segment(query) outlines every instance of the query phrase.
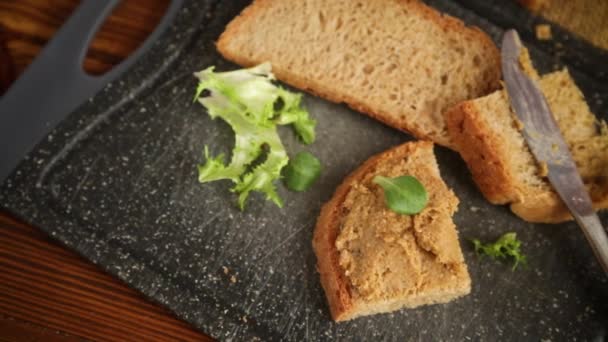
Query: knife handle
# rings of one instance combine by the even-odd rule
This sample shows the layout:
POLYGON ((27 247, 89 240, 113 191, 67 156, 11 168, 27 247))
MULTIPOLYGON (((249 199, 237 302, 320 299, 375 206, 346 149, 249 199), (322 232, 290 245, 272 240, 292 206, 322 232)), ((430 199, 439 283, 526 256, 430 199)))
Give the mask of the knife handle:
POLYGON ((172 0, 165 14, 155 29, 140 46, 126 59, 105 74, 98 76, 93 76, 86 73, 83 64, 90 42, 107 17, 121 0, 84 0, 66 22, 58 31, 23 74, 0 100, 0 184, 5 180, 25 155, 59 123, 80 105, 129 68, 143 54, 153 45, 156 40, 169 25, 184 0, 172 0))
POLYGON ((589 215, 580 216, 573 212, 575 218, 577 222, 582 229, 584 234, 590 245, 598 261, 606 273, 608 275, 608 238, 606 232, 601 223, 597 214, 593 213, 589 215))

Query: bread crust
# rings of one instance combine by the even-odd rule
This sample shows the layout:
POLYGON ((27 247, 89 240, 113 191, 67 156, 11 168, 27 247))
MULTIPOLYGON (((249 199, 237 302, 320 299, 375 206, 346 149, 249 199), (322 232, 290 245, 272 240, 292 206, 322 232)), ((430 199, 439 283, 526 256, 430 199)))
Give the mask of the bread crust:
MULTIPOLYGON (((281 80, 293 86, 335 103, 344 103, 353 109, 363 113, 389 126, 411 134, 420 139, 433 141, 448 148, 455 149, 447 134, 443 136, 439 135, 429 135, 413 125, 408 125, 405 121, 399 120, 384 112, 366 105, 356 97, 334 91, 328 87, 313 79, 301 77, 287 69, 273 65, 273 73, 281 80)), ((451 31, 456 31, 466 36, 467 40, 480 42, 484 47, 491 64, 495 65, 493 74, 486 77, 492 80, 487 83, 484 94, 498 89, 501 76, 500 59, 499 51, 488 35, 477 27, 467 27, 461 20, 442 14, 417 0, 398 0, 398 2, 416 9, 424 17, 432 21, 446 32, 451 31)), ((275 0, 255 0, 252 4, 243 10, 240 15, 230 22, 216 43, 217 49, 225 58, 243 66, 249 67, 265 61, 256 60, 237 52, 233 53, 228 46, 233 37, 238 36, 242 25, 249 20, 252 20, 275 0)))
POLYGON ((509 174, 501 153, 500 142, 494 135, 489 134, 490 130, 483 121, 473 102, 465 101, 446 111, 444 115, 448 131, 457 150, 465 161, 472 174, 473 179, 487 200, 494 204, 504 204, 517 201, 521 198, 514 190, 516 182, 509 174))
MULTIPOLYGON (((574 219, 570 212, 564 203, 555 192, 542 192, 542 193, 526 195, 526 202, 516 202, 511 204, 510 208, 516 215, 529 222, 553 224, 572 220, 574 219)), ((608 197, 602 198, 592 198, 594 210, 600 210, 608 208, 608 197)))
POLYGON ((323 206, 315 228, 312 245, 318 260, 318 269, 322 285, 328 301, 332 318, 336 321, 344 321, 356 316, 356 309, 348 281, 339 263, 339 253, 335 245, 339 232, 339 223, 342 205, 351 189, 352 184, 361 179, 374 170, 377 165, 387 160, 407 156, 417 149, 433 148, 433 142, 419 141, 418 142, 402 144, 374 156, 369 159, 348 176, 344 180, 335 192, 331 200, 323 206))
POLYGON ((524 202, 515 202, 510 205, 510 209, 518 216, 529 222, 542 223, 559 223, 573 219, 566 206, 554 192, 542 192, 534 195, 527 195, 524 202))

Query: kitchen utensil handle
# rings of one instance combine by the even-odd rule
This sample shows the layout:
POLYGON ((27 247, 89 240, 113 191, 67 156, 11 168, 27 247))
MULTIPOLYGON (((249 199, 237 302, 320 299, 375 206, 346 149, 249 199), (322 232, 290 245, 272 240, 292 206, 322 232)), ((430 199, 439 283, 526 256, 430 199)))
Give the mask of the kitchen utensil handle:
POLYGON ((170 24, 173 18, 181 7, 183 0, 172 0, 159 24, 141 45, 126 59, 104 75, 94 76, 87 74, 82 67, 90 43, 99 28, 120 0, 84 0, 31 64, 0 100, 0 184, 8 176, 26 154, 60 122, 85 101, 126 70, 143 54, 147 51, 170 24))
POLYGON ((593 213, 589 215, 581 216, 574 212, 574 216, 577 222, 582 229, 584 234, 590 245, 598 261, 606 273, 608 275, 608 239, 606 231, 602 225, 597 214, 593 213))

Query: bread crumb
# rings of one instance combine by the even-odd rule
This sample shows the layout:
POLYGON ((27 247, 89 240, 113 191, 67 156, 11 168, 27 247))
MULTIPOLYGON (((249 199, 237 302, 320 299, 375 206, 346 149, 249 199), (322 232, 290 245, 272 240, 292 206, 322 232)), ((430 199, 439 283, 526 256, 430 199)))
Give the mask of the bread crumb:
POLYGON ((231 283, 236 283, 237 281, 237 279, 233 274, 230 278, 231 283))
POLYGON ((539 168, 539 176, 542 177, 546 177, 548 174, 548 167, 546 162, 540 162, 538 166, 539 168))
POLYGON ((475 206, 471 206, 470 209, 471 212, 476 212, 480 210, 480 208, 475 206))
POLYGON ((226 276, 229 272, 229 269, 225 266, 222 266, 223 272, 226 276))
POLYGON ((518 118, 514 116, 514 123, 515 127, 518 131, 522 131, 524 128, 524 123, 518 118))
POLYGON ((248 317, 244 316, 243 315, 242 320, 245 324, 246 323, 248 322, 247 318, 248 317))
POLYGON ((552 38, 551 26, 547 24, 537 24, 535 28, 536 36, 538 40, 551 40, 552 38))

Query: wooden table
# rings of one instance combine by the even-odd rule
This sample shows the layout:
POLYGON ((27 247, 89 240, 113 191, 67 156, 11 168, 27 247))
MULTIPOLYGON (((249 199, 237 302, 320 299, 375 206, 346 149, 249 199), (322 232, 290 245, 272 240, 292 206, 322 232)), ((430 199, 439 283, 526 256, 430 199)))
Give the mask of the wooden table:
MULTIPOLYGON (((209 337, 176 318, 167 310, 150 302, 137 292, 101 270, 75 253, 66 249, 36 228, 27 225, 11 217, 8 213, 0 211, 0 341, 35 341, 126 340, 141 341, 148 340, 171 340, 212 341, 209 337)), ((77 5, 79 0, 0 0, 0 94, 22 72, 77 5)), ((129 0, 123 2, 106 22, 91 46, 85 64, 85 70, 98 75, 108 70, 134 50, 153 28, 170 0, 129 0)))

